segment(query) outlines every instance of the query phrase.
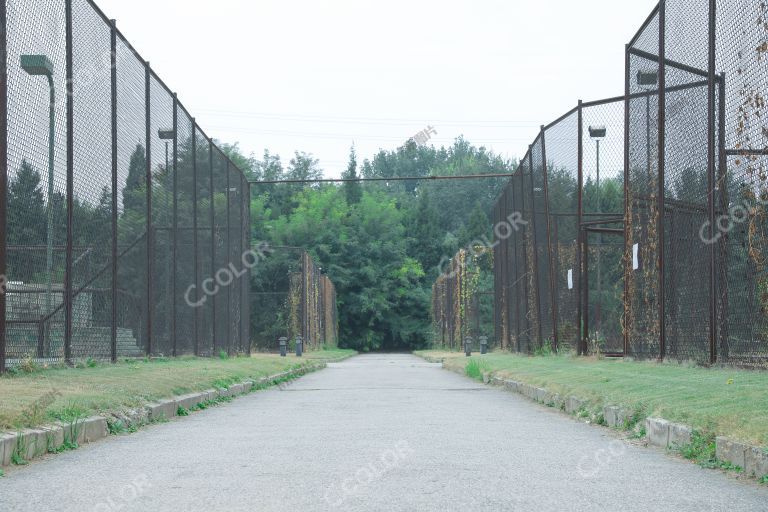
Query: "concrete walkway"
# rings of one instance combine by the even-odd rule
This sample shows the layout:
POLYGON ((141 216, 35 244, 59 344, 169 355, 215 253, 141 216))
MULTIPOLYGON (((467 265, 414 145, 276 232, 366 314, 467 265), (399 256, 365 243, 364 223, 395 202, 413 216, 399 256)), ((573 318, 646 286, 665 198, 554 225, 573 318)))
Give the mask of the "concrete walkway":
POLYGON ((0 480, 0 511, 136 511, 229 512, 354 510, 359 511, 650 511, 768 511, 768 489, 732 479, 717 471, 705 470, 661 452, 624 443, 607 430, 589 426, 512 394, 489 388, 408 355, 364 355, 342 362, 283 387, 246 396, 226 405, 146 429, 132 435, 117 437, 14 470, 0 480))

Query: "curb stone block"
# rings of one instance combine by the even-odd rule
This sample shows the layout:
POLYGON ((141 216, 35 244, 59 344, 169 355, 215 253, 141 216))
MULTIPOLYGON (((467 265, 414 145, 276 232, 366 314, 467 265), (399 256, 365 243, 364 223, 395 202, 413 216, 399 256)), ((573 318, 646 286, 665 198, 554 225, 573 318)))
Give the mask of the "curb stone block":
POLYGON ((535 387, 526 384, 525 387, 525 395, 529 398, 533 400, 536 400, 537 392, 535 387))
POLYGON ((199 393, 190 394, 181 396, 176 398, 177 405, 184 408, 188 410, 191 409, 203 401, 204 401, 204 397, 208 394, 199 393))
POLYGON ((573 396, 568 396, 565 401, 565 411, 570 414, 575 414, 579 412, 584 406, 585 402, 573 396))
POLYGON ((64 429, 60 426, 54 425, 52 426, 47 426, 41 427, 46 433, 46 452, 49 446, 54 449, 60 448, 64 443, 64 429))
POLYGON ((625 426, 631 419, 634 413, 632 410, 621 408, 619 408, 617 416, 617 420, 618 422, 617 427, 622 428, 622 430, 625 426))
POLYGON ((84 433, 84 441, 88 443, 107 437, 108 433, 106 418, 99 416, 94 416, 84 420, 83 422, 82 429, 84 433))
POLYGON ((231 386, 230 387, 231 396, 239 395, 243 393, 244 386, 241 384, 235 384, 231 386))
POLYGON ((768 475, 768 453, 759 447, 750 446, 745 452, 745 464, 744 468, 747 475, 759 478, 768 475))
POLYGON ((482 379, 483 383, 487 385, 488 384, 490 383, 490 373, 488 372, 482 372, 482 379))
POLYGON ((669 421, 657 418, 646 418, 646 436, 650 445, 663 448, 667 448, 669 444, 669 439, 670 423, 669 421))
POLYGON ((11 458, 16 442, 16 435, 12 434, 0 434, 0 466, 6 466, 10 465, 11 458))
POLYGON ((504 384, 504 380, 499 377, 495 376, 492 376, 490 380, 490 384, 494 386, 501 386, 504 384))
POLYGON ((242 392, 246 393, 250 393, 253 388, 253 382, 249 381, 247 381, 243 383, 244 391, 242 392))
POLYGON ((535 400, 543 404, 547 403, 549 398, 549 394, 545 389, 539 388, 535 388, 535 400))
POLYGON ((65 441, 74 442, 79 445, 83 443, 85 438, 84 426, 83 425, 83 420, 77 420, 71 423, 57 423, 57 425, 61 426, 64 438, 65 441), (73 439, 76 433, 77 438, 73 439))
MULTIPOLYGON (((26 429, 21 432, 22 439, 23 437, 24 449, 22 455, 25 460, 30 461, 47 452, 47 438, 46 431, 39 429, 26 429)), ((17 436, 17 447, 20 440, 19 436, 17 436)), ((14 446, 15 451, 16 446, 14 446)))
POLYGON ((677 424, 670 424, 669 437, 669 447, 674 448, 679 448, 690 444, 692 440, 692 429, 688 426, 677 424))
POLYGON ((146 407, 149 419, 152 421, 166 419, 175 418, 178 407, 176 401, 172 399, 167 400, 163 400, 147 405, 146 407))
POLYGON ((730 463, 745 469, 746 463, 746 452, 749 447, 746 445, 736 442, 724 437, 716 437, 716 456, 718 460, 730 463))
POLYGON ((505 388, 510 391, 515 392, 519 392, 520 387, 520 383, 516 381, 512 380, 505 380, 504 383, 505 388))
POLYGON ((605 422, 608 427, 619 427, 619 407, 615 406, 607 406, 603 408, 603 415, 605 422))

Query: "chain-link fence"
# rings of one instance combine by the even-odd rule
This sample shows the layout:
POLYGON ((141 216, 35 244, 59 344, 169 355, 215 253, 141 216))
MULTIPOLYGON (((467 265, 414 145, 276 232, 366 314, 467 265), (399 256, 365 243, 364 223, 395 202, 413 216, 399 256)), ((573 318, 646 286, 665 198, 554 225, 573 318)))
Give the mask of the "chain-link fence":
POLYGON ((494 322, 498 322, 498 310, 494 310, 494 303, 498 303, 498 293, 484 286, 486 275, 491 276, 494 272, 496 261, 493 257, 493 253, 484 247, 478 246, 469 249, 461 249, 448 263, 433 285, 431 314, 434 336, 433 343, 452 350, 461 349, 464 340, 471 337, 476 343, 480 336, 487 336, 491 342, 493 338, 494 322))
MULTIPOLYGON (((541 130, 494 208, 494 224, 498 227, 517 213, 526 223, 515 230, 494 230, 495 335, 500 346, 527 353, 549 345, 581 352, 765 367, 768 362, 768 130, 765 114, 768 85, 768 4, 760 0, 692 2, 662 0, 626 47, 626 88, 624 96, 581 104, 541 130)), ((438 281, 435 292, 443 293, 438 281)))
POLYGON ((319 349, 324 346, 336 346, 338 342, 338 324, 336 291, 332 282, 306 251, 295 247, 270 247, 270 258, 254 268, 254 287, 251 293, 251 329, 255 351, 278 351, 279 339, 285 336, 292 344, 300 335, 307 350, 319 349))
POLYGON ((244 175, 204 133, 177 98, 111 22, 90 0, 5 0, 0 3, 0 53, 2 60, 0 87, 0 268, 6 291, 0 298, 0 371, 26 357, 45 362, 71 362, 80 358, 111 359, 130 356, 234 353, 250 351, 248 274, 244 269, 250 234, 248 181, 244 175))

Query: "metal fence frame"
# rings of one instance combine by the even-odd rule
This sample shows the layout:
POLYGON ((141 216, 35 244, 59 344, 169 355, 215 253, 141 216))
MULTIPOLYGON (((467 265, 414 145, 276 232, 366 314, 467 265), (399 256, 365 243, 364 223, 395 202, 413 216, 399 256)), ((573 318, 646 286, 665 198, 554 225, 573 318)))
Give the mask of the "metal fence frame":
MULTIPOLYGON (((220 269, 239 262, 240 256, 250 244, 250 197, 247 177, 215 145, 183 107, 176 96, 154 72, 110 19, 90 0, 56 0, 55 9, 62 9, 63 19, 46 11, 44 23, 63 23, 65 36, 66 114, 66 219, 65 266, 61 305, 37 321, 39 336, 45 331, 47 319, 64 311, 63 358, 58 358, 41 340, 35 359, 73 363, 74 359, 86 357, 118 359, 119 274, 124 255, 140 246, 145 250, 143 319, 142 334, 144 355, 178 355, 186 353, 210 355, 220 349, 230 353, 250 351, 248 324, 248 275, 236 276, 220 297, 228 302, 227 315, 233 310, 238 314, 229 320, 224 339, 217 338, 216 297, 210 296, 211 346, 204 347, 199 336, 204 307, 186 309, 181 299, 185 290, 179 280, 180 271, 192 271, 196 300, 202 299, 203 275, 213 278, 220 269), (109 83, 105 83, 103 74, 99 87, 109 89, 110 133, 103 134, 110 149, 111 175, 109 263, 104 268, 76 283, 73 278, 74 248, 73 202, 77 201, 73 181, 87 179, 75 165, 76 151, 82 149, 75 140, 76 116, 93 106, 79 100, 74 89, 78 84, 73 73, 77 56, 76 40, 86 36, 75 23, 84 23, 98 18, 109 34, 109 83), (139 142, 145 152, 146 208, 142 237, 128 247, 121 248, 118 234, 119 190, 118 159, 121 130, 125 119, 119 115, 119 94, 121 63, 117 58, 123 52, 144 68, 144 98, 145 112, 134 114, 143 116, 146 125, 144 140, 139 142), (172 149, 172 217, 169 226, 156 225, 153 194, 158 178, 153 172, 153 99, 152 95, 157 89, 172 97, 173 120, 172 149), (109 336, 99 340, 97 349, 73 354, 74 321, 73 302, 99 278, 109 276, 109 336), (156 324, 159 318, 153 280, 160 265, 156 245, 160 231, 169 232, 172 267, 160 269, 171 276, 170 316, 162 320, 170 322, 167 344, 158 347, 156 324), (224 163, 227 180, 226 198, 227 228, 217 226, 214 217, 214 156, 224 163), (190 162, 184 162, 180 146, 189 141, 180 139, 179 132, 183 127, 190 133, 193 155, 190 162), (191 198, 183 198, 192 212, 180 212, 181 196, 190 192, 180 190, 181 172, 188 173, 183 182, 192 184, 191 198), (200 246, 203 233, 211 246, 210 267, 203 269, 200 256, 206 251, 200 246), (209 226, 202 228, 197 224, 206 214, 197 210, 206 202, 210 211, 209 226), (227 249, 226 258, 216 257, 217 237, 223 238, 227 249), (192 246, 192 258, 182 253, 182 240, 192 246), (203 184, 209 189, 210 198, 197 197, 203 184), (181 337, 181 316, 190 321, 181 337), (199 159, 198 151, 207 151, 208 159, 199 159), (181 219, 187 224, 190 213, 192 225, 180 226, 181 219)), ((0 273, 4 280, 4 293, 0 294, 0 373, 7 369, 9 356, 19 360, 24 354, 8 354, 8 331, 14 321, 7 318, 7 299, 17 293, 6 284, 14 278, 8 275, 8 234, 19 227, 8 224, 9 151, 14 148, 9 143, 9 73, 21 73, 16 62, 9 62, 9 28, 9 11, 8 0, 0 3, 0 191, 0 273)), ((37 2, 14 9, 47 9, 50 4, 37 2)))
POLYGON ((581 355, 589 351, 589 288, 586 284, 586 237, 590 233, 623 234, 623 292, 620 306, 623 348, 612 355, 628 355, 637 358, 691 360, 701 364, 727 363, 741 366, 764 367, 768 364, 768 322, 756 317, 766 306, 761 290, 768 285, 768 269, 763 257, 768 251, 768 225, 764 209, 755 205, 768 203, 768 128, 760 118, 768 85, 764 62, 768 57, 768 5, 757 0, 737 4, 714 0, 692 4, 681 0, 661 0, 625 48, 625 94, 593 102, 578 102, 576 107, 542 128, 493 208, 493 221, 497 225, 518 211, 529 224, 509 237, 494 239, 495 324, 498 346, 528 353, 549 343, 553 349, 568 346, 581 355), (600 108, 623 109, 620 124, 614 113, 614 132, 621 132, 621 152, 614 142, 615 181, 622 181, 623 204, 613 211, 601 211, 589 211, 586 205, 589 182, 585 176, 587 111, 600 108), (745 220, 729 222, 748 226, 723 232, 717 223, 734 212, 738 192, 743 195, 745 220), (572 265, 572 287, 565 291, 565 264, 572 265), (567 194, 562 194, 563 175, 573 183, 567 194))

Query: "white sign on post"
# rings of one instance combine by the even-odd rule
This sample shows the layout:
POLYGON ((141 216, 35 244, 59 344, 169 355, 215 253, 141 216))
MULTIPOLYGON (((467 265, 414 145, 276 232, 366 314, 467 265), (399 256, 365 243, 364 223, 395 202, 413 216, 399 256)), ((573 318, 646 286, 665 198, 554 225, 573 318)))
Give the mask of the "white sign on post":
POLYGON ((568 289, 571 290, 573 289, 573 270, 571 269, 569 269, 567 275, 568 289))
POLYGON ((633 270, 635 270, 639 269, 639 244, 634 244, 633 247, 633 270))

